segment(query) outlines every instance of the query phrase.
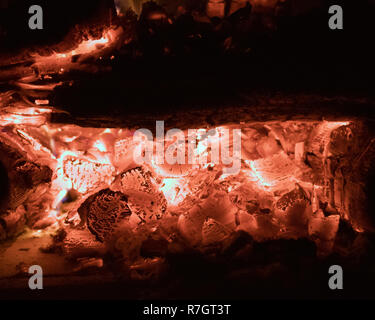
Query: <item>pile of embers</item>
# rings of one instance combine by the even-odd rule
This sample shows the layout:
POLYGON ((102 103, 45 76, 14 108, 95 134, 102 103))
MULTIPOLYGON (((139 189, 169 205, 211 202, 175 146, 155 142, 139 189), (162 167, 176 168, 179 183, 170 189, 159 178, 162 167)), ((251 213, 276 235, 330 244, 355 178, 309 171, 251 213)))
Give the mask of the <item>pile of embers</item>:
MULTIPOLYGON (((251 278, 261 277, 265 267, 281 271, 290 263, 309 263, 335 255, 356 265, 372 259, 371 240, 374 227, 371 211, 372 200, 370 196, 373 173, 374 145, 371 130, 364 122, 354 120, 349 122, 311 122, 295 121, 242 124, 242 168, 236 175, 224 174, 222 165, 158 165, 154 163, 137 166, 130 166, 136 144, 125 129, 98 129, 73 126, 49 125, 41 127, 8 125, 2 129, 1 157, 9 185, 3 213, 1 217, 1 234, 8 239, 17 235, 27 227, 52 236, 53 243, 40 249, 47 253, 59 253, 76 264, 76 270, 103 268, 100 272, 121 270, 120 277, 147 280, 169 275, 168 270, 183 270, 184 276, 196 274, 196 266, 230 272, 232 268, 244 268, 251 273, 251 278)), ((207 152, 203 137, 196 147, 198 152, 207 152)))

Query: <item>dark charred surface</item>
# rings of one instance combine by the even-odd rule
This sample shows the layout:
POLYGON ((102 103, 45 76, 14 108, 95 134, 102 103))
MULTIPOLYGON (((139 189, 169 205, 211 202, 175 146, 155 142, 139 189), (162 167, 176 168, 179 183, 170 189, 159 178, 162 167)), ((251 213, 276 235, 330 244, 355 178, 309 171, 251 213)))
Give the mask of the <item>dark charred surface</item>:
MULTIPOLYGON (((322 1, 321 5, 312 10, 291 16, 287 11, 280 17, 274 17, 275 28, 265 33, 251 24, 248 31, 242 31, 242 24, 251 19, 257 19, 259 13, 252 11, 243 14, 245 18, 239 18, 238 14, 202 23, 195 21, 189 13, 179 17, 172 16, 171 26, 163 20, 156 22, 148 22, 146 11, 139 19, 135 16, 114 20, 115 24, 123 25, 132 43, 114 52, 115 60, 91 61, 86 63, 106 67, 106 72, 89 73, 75 72, 58 76, 57 80, 66 81, 66 85, 57 88, 50 98, 51 104, 69 112, 70 116, 59 114, 52 118, 57 122, 71 122, 86 126, 153 126, 154 120, 166 120, 170 126, 177 126, 182 118, 195 118, 200 122, 205 121, 215 123, 215 117, 222 115, 231 121, 269 119, 277 116, 285 118, 301 117, 306 118, 344 118, 348 116, 374 117, 374 96, 372 76, 375 70, 373 61, 374 53, 371 42, 374 19, 370 18, 374 7, 366 0, 359 6, 350 1, 338 1, 345 9, 345 30, 333 31, 327 27, 329 1, 322 1), (232 38, 234 49, 227 51, 223 45, 227 38, 232 38)), ((95 16, 96 11, 112 7, 111 1, 95 1, 63 4, 76 8, 61 25, 62 13, 56 21, 63 31, 55 32, 54 27, 48 28, 52 38, 62 40, 57 34, 65 34, 79 23, 81 30, 96 31, 83 22, 94 22, 98 25, 103 25, 103 16, 95 16)), ((0 80, 5 88, 9 88, 9 81, 33 73, 28 58, 12 56, 10 60, 6 58, 1 59, 0 80)), ((48 52, 45 40, 42 36, 37 42, 41 51, 48 52)), ((26 47, 31 46, 16 36, 8 36, 12 40, 26 47)), ((14 14, 10 5, 9 11, 4 11, 10 19, 14 14)), ((62 9, 57 5, 51 17, 62 9)), ((28 37, 24 37, 29 41, 35 41, 28 37)), ((156 12, 165 10, 156 8, 156 12)))
MULTIPOLYGON (((214 259, 205 257, 197 252, 193 251, 178 255, 170 254, 168 260, 169 266, 167 274, 157 280, 136 281, 120 277, 118 271, 113 265, 111 270, 101 270, 100 274, 95 272, 59 277, 48 276, 44 279, 45 289, 36 293, 23 287, 28 278, 20 277, 1 282, 2 288, 6 288, 12 282, 12 286, 5 291, 0 291, 0 297, 4 299, 24 298, 36 300, 41 299, 53 300, 58 299, 106 299, 126 300, 151 299, 184 300, 225 299, 233 300, 240 299, 323 299, 374 298, 372 287, 375 282, 375 276, 370 267, 374 265, 374 261, 371 257, 375 248, 367 243, 366 252, 351 252, 356 256, 349 259, 336 256, 318 260, 315 257, 315 245, 307 240, 278 240, 261 243, 254 243, 251 261, 234 260, 234 253, 225 254, 220 264, 216 263, 214 259), (329 290, 327 285, 328 277, 328 267, 334 264, 340 264, 345 270, 345 289, 340 292, 329 290), (357 268, 362 262, 362 268, 357 268)), ((357 238, 356 242, 370 243, 374 240, 368 235, 361 235, 362 240, 357 238)))
POLYGON ((65 38, 72 29, 77 26, 82 29, 96 25, 104 26, 109 25, 111 17, 115 15, 115 9, 113 0, 84 0, 76 1, 72 0, 60 1, 41 0, 36 2, 29 0, 10 0, 3 3, 0 0, 0 38, 2 42, 2 46, 0 54, 10 52, 14 53, 26 48, 36 48, 42 46, 55 46, 65 38), (44 29, 36 31, 29 29, 28 22, 31 15, 28 13, 29 7, 36 4, 43 8, 44 22, 44 29))
POLYGON ((114 228, 123 220, 130 216, 131 212, 127 204, 127 197, 120 192, 114 192, 109 189, 105 189, 93 195, 86 200, 78 210, 82 220, 83 221, 87 222, 88 229, 95 235, 98 240, 102 242, 105 238, 109 236, 114 232, 114 228))

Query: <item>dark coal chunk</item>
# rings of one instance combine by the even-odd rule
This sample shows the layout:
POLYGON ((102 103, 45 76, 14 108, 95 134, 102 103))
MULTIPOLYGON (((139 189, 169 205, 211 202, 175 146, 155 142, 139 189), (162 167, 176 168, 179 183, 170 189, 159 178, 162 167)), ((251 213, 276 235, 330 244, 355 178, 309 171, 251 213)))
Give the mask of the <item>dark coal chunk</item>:
POLYGON ((308 201, 308 198, 304 190, 297 184, 295 189, 292 191, 283 195, 277 202, 276 205, 277 208, 284 211, 286 210, 298 201, 303 200, 308 201))
POLYGON ((42 183, 46 183, 51 181, 52 175, 52 171, 49 167, 43 166, 24 160, 22 160, 15 165, 14 170, 16 171, 17 175, 22 176, 24 181, 27 186, 32 187, 42 183))
POLYGON ((128 199, 122 192, 115 192, 109 189, 104 189, 89 197, 80 207, 78 211, 82 221, 87 223, 87 226, 91 233, 94 234, 99 241, 103 242, 112 234, 122 221, 123 221, 132 214, 127 203, 128 199))
POLYGON ((50 182, 52 177, 52 171, 49 167, 40 165, 26 159, 22 153, 6 143, 0 142, 0 176, 1 180, 0 185, 1 194, 0 199, 0 208, 5 210, 8 209, 15 209, 26 200, 27 197, 38 185, 50 182))

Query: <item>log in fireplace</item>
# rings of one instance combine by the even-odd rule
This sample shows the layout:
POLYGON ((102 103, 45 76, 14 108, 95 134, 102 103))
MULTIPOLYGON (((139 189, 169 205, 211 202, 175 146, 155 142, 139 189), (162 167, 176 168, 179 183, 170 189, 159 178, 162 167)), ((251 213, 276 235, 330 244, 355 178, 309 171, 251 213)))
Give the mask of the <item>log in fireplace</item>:
MULTIPOLYGON (((5 45, 0 58, 0 292, 3 297, 30 297, 28 268, 34 264, 42 267, 49 297, 182 298, 232 298, 301 296, 324 297, 330 294, 327 288, 328 266, 342 265, 349 274, 370 274, 374 261, 375 158, 374 101, 364 76, 357 78, 358 72, 371 72, 364 47, 349 48, 352 61, 334 57, 339 49, 347 49, 347 38, 325 31, 319 24, 326 20, 325 2, 301 6, 274 1, 190 2, 100 1, 76 7, 75 14, 64 24, 54 24, 33 43, 14 41, 31 30, 13 29, 12 18, 0 25, 0 37, 5 45), (298 26, 306 33, 297 43, 298 26), (316 38, 324 43, 326 50, 316 47, 316 38), (157 126, 163 125, 161 136, 157 126)), ((28 5, 28 1, 7 2, 0 13, 18 16, 19 8, 28 5)), ((51 21, 58 8, 45 0, 45 13, 51 21)), ((346 295, 372 297, 370 292, 353 290, 346 295)))

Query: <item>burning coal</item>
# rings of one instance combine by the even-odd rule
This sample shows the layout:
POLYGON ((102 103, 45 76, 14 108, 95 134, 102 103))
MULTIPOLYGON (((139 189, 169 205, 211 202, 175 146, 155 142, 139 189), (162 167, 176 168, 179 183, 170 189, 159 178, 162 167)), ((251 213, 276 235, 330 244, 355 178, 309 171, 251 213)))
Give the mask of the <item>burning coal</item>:
MULTIPOLYGON (((70 125, 61 126, 52 124, 34 126, 27 123, 3 126, 1 137, 2 148, 17 150, 24 170, 6 163, 8 156, 2 155, 3 164, 9 169, 11 182, 10 191, 23 187, 29 193, 20 197, 8 197, 4 208, 10 218, 17 213, 26 216, 26 224, 34 230, 48 225, 68 230, 84 228, 100 242, 111 243, 127 234, 131 252, 123 252, 130 260, 136 259, 143 238, 156 232, 167 242, 172 242, 177 235, 192 246, 203 247, 220 243, 237 230, 243 230, 257 240, 310 238, 314 240, 322 254, 328 254, 332 248, 340 219, 348 219, 359 229, 368 227, 354 217, 359 214, 351 211, 354 205, 344 184, 338 185, 332 169, 332 159, 338 156, 345 145, 350 144, 358 125, 348 122, 317 122, 290 121, 284 122, 253 123, 209 129, 216 133, 235 128, 241 133, 240 168, 236 173, 225 172, 225 164, 217 163, 208 155, 213 150, 201 144, 210 135, 201 135, 194 145, 190 145, 193 153, 201 155, 207 162, 185 163, 157 161, 155 157, 167 154, 171 143, 168 138, 160 145, 160 136, 152 140, 159 149, 152 160, 139 166, 132 157, 143 145, 143 140, 133 139, 136 130, 86 128, 70 125), (39 178, 32 167, 49 169, 51 174, 39 178), (26 184, 18 178, 12 178, 12 172, 23 177, 30 173, 33 182, 26 184)), ((228 140, 228 150, 233 153, 235 140, 228 140)), ((185 139, 188 135, 187 130, 178 132, 185 139)), ((220 140, 221 136, 213 135, 220 140)))
POLYGON ((241 129, 234 129, 232 133, 226 128, 217 128, 208 130, 202 129, 187 129, 187 137, 181 129, 170 129, 165 135, 164 130, 164 121, 156 121, 156 147, 154 148, 152 132, 147 129, 138 129, 134 134, 135 143, 139 145, 134 155, 134 161, 140 165, 153 162, 157 165, 162 165, 166 163, 170 165, 193 165, 197 164, 204 165, 223 165, 223 173, 238 174, 241 168, 241 129), (232 136, 232 141, 230 141, 230 136, 232 136), (226 166, 231 164, 231 168, 226 166), (230 157, 230 150, 232 154, 230 157))
MULTIPOLYGON (((214 121, 189 119, 184 127, 194 124, 196 129, 171 129, 165 132, 168 122, 157 121, 154 137, 153 128, 140 129, 137 123, 104 128, 55 123, 51 117, 66 113, 52 106, 55 89, 61 86, 73 86, 72 74, 86 72, 96 75, 98 70, 110 68, 106 63, 116 59, 116 54, 122 50, 131 55, 145 55, 156 52, 162 56, 179 52, 179 45, 171 46, 165 32, 174 23, 165 9, 150 2, 137 21, 129 12, 121 16, 129 25, 112 25, 96 36, 85 34, 61 51, 30 53, 27 68, 19 70, 17 79, 9 80, 5 91, 0 93, 0 177, 2 182, 0 204, 0 241, 14 240, 18 251, 21 241, 37 241, 41 252, 64 258, 61 264, 73 261, 75 273, 90 268, 104 268, 115 265, 133 280, 155 279, 167 269, 170 256, 194 252, 223 261, 230 257, 249 264, 258 244, 267 247, 270 241, 300 241, 303 249, 322 258, 338 251, 347 253, 342 234, 345 227, 356 236, 375 231, 375 222, 370 213, 372 207, 369 178, 373 176, 375 155, 374 133, 366 121, 350 117, 327 121, 307 116, 291 117, 286 120, 276 115, 270 120, 240 119, 236 122, 227 119, 225 114, 214 121)), ((222 1, 208 1, 204 13, 191 9, 191 24, 202 27, 209 17, 227 16, 229 20, 222 22, 223 38, 216 36, 213 28, 211 33, 223 51, 235 48, 233 37, 226 33, 226 26, 229 22, 241 29, 243 20, 249 18, 252 8, 243 1, 231 1, 230 7, 222 1)), ((202 40, 205 36, 200 30, 183 34, 188 43, 202 40)), ((118 1, 118 11, 127 6, 140 7, 143 1, 118 1)), ((254 6, 272 7, 276 1, 254 1, 254 6)), ((186 13, 184 8, 175 8, 176 21, 186 13)), ((183 48, 190 52, 189 46, 184 44, 183 48)))

